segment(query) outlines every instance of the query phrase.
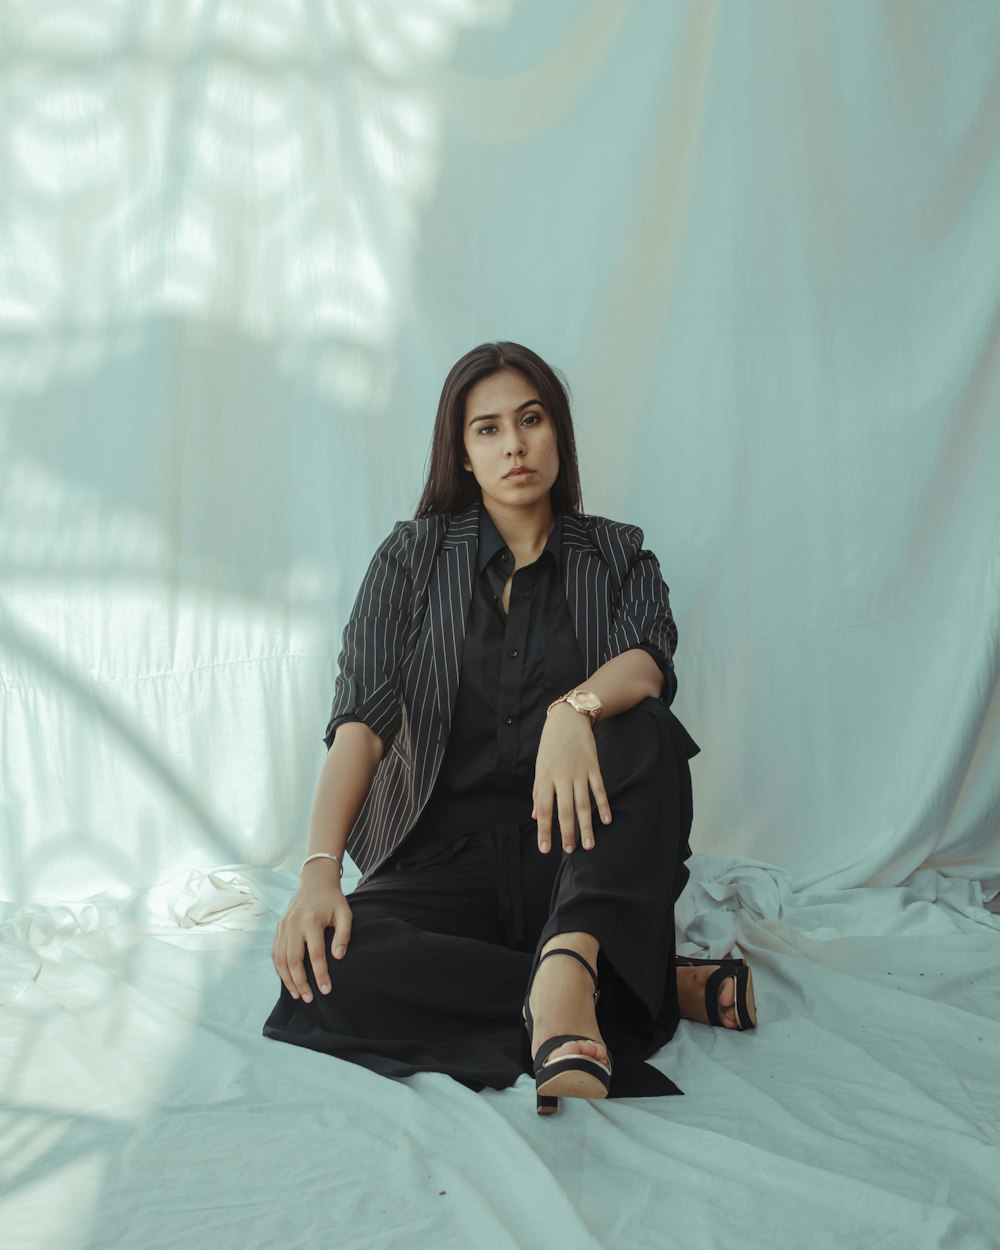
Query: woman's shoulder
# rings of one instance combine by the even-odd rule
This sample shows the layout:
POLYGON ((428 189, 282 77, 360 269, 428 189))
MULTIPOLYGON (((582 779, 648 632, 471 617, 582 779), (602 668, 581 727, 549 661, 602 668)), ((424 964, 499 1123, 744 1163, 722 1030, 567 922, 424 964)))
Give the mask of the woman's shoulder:
POLYGON ((479 510, 475 505, 462 511, 438 513, 424 517, 413 518, 396 522, 387 540, 408 546, 417 551, 436 548, 444 542, 469 538, 478 532, 479 510))
POLYGON ((417 519, 411 518, 399 520, 394 523, 389 534, 390 538, 394 536, 410 538, 416 537, 432 528, 439 518, 435 517, 417 519))
POLYGON ((447 513, 421 518, 410 518, 396 521, 387 537, 383 540, 383 544, 408 545, 434 537, 446 530, 450 517, 447 513))
POLYGON ((563 522, 564 527, 585 534, 595 545, 602 546, 606 543, 623 544, 626 549, 638 551, 642 547, 644 539, 643 531, 639 526, 595 514, 567 513, 563 522))
POLYGON ((442 544, 450 518, 446 513, 424 518, 411 518, 397 521, 378 547, 373 558, 373 563, 392 563, 399 567, 405 575, 417 582, 425 580, 436 554, 442 544))

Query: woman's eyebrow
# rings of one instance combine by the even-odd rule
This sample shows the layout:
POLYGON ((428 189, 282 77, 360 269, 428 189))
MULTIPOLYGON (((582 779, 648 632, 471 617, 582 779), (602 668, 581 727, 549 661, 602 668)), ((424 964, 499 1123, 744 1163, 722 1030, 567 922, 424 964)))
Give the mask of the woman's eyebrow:
MULTIPOLYGON (((534 398, 525 401, 516 407, 515 411, 519 412, 529 407, 533 406, 543 408, 540 399, 534 398)), ((473 424, 478 421, 491 420, 499 420, 500 414, 498 413, 480 415, 470 418, 469 425, 473 424)))

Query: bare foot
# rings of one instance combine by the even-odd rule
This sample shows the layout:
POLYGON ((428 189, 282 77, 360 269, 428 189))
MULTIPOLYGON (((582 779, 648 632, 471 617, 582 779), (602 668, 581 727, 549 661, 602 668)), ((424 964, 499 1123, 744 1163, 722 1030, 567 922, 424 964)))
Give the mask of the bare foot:
MULTIPOLYGON (((593 999, 594 983, 587 971, 574 959, 568 956, 555 956, 541 962, 537 967, 529 998, 534 1027, 532 1033, 532 1060, 547 1039, 559 1034, 579 1035, 580 1040, 558 1046, 547 1058, 547 1062, 563 1055, 581 1054, 593 1057, 608 1065, 608 1052, 597 1026, 596 1007, 593 999)), ((559 947, 577 950, 596 969, 596 941, 587 934, 573 935, 563 934, 547 943, 543 950, 559 947)))
MULTIPOLYGON (((680 1013, 683 1018, 705 1024, 709 1023, 705 1005, 705 986, 709 977, 716 971, 718 965, 692 967, 680 966, 676 968, 677 985, 680 1013)), ((738 1029, 738 1020, 735 1008, 736 992, 736 977, 727 977, 722 982, 719 992, 718 1004, 721 1018, 725 1027, 731 1029, 738 1029)))

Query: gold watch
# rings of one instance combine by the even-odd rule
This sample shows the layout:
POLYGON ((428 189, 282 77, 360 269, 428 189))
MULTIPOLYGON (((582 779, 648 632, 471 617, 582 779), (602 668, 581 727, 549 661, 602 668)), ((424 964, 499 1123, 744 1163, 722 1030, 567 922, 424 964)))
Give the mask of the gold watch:
POLYGON ((566 702, 577 711, 588 716, 592 724, 597 722, 604 710, 602 701, 594 692, 583 689, 573 689, 551 703, 547 709, 546 714, 554 707, 562 702, 566 702))

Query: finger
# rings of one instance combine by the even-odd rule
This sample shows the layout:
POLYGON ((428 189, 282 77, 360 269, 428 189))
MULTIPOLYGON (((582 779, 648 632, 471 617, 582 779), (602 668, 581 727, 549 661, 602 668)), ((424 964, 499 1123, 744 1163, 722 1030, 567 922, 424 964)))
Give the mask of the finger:
POLYGON ((589 778, 589 783, 600 818, 604 824, 610 824, 612 820, 612 813, 600 770, 595 767, 589 778))
POLYGON ((313 925, 307 930, 306 939, 306 944, 316 984, 321 993, 326 994, 330 992, 330 984, 324 936, 324 931, 318 926, 313 925))
POLYGON ((572 789, 565 787, 558 794, 558 810, 562 847, 565 852, 570 853, 575 849, 576 841, 574 798, 572 789))
POLYGON ((287 940, 283 920, 277 928, 272 946, 272 963, 282 983, 292 997, 298 998, 298 991, 288 968, 287 957, 287 940))
POLYGON ((272 961, 282 983, 292 997, 297 999, 299 995, 293 979, 289 971, 285 954, 283 949, 272 953, 272 961))
POLYGON ((305 943, 301 940, 296 949, 294 944, 288 955, 288 969, 298 995, 305 1003, 310 1003, 313 997, 305 969, 304 962, 305 943))
POLYGON ((574 788, 576 808, 576 817, 580 833, 580 838, 584 849, 592 849, 595 843, 592 822, 589 787, 585 781, 574 788))
POLYGON ((350 907, 345 903, 336 909, 334 913, 334 922, 335 934, 333 942, 333 951, 335 959, 342 959, 346 954, 351 938, 353 917, 350 907))
POLYGON ((552 799, 551 790, 547 795, 543 789, 541 799, 536 802, 535 806, 537 825, 537 837, 539 850, 546 854, 550 849, 552 838, 552 799))

